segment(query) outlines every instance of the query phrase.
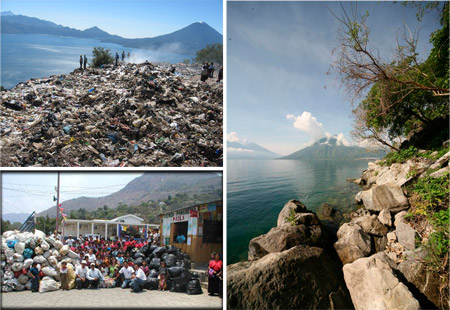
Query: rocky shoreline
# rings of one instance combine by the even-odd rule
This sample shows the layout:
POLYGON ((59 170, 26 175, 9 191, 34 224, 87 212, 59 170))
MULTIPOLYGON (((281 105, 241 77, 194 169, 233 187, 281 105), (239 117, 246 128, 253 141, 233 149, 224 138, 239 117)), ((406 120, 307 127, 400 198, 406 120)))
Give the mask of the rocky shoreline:
POLYGON ((316 214, 308 210, 300 201, 292 200, 285 205, 279 214, 276 226, 267 233, 251 240, 249 245, 248 261, 228 265, 228 308, 233 309, 370 309, 449 309, 448 293, 441 294, 441 279, 436 272, 427 268, 424 260, 427 251, 415 241, 418 234, 423 237, 433 228, 427 227, 419 232, 405 217, 410 207, 410 199, 407 187, 412 180, 426 176, 440 177, 449 172, 448 164, 450 152, 435 160, 418 156, 401 164, 395 163, 389 166, 383 166, 381 161, 370 162, 360 179, 353 181, 364 189, 354 197, 361 204, 361 208, 350 214, 350 221, 341 225, 336 233, 322 224, 316 214))

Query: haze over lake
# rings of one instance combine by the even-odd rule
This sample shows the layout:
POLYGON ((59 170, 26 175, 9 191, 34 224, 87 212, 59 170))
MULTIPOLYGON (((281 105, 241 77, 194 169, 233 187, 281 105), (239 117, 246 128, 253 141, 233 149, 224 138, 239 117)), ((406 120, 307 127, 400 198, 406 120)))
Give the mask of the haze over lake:
POLYGON ((227 264, 233 263, 247 259, 248 244, 251 239, 267 232, 276 225, 278 214, 288 200, 295 199, 299 200, 307 206, 309 210, 316 211, 323 203, 328 203, 344 212, 355 205, 354 196, 360 190, 357 185, 347 182, 346 178, 359 178, 363 170, 367 169, 368 160, 351 160, 347 161, 335 160, 316 160, 308 161, 286 160, 228 160, 227 189, 227 264))
POLYGON ((175 63, 192 58, 191 56, 145 49, 127 48, 117 44, 105 43, 95 39, 87 39, 49 35, 29 34, 2 34, 1 39, 2 46, 1 51, 2 55, 1 60, 1 85, 6 88, 11 88, 21 82, 34 78, 39 78, 57 74, 67 74, 79 67, 79 58, 80 54, 87 56, 89 62, 92 58, 92 51, 94 47, 103 47, 111 50, 113 56, 117 51, 120 55, 122 51, 132 54, 128 61, 138 63, 147 60, 153 62, 164 62, 175 63))

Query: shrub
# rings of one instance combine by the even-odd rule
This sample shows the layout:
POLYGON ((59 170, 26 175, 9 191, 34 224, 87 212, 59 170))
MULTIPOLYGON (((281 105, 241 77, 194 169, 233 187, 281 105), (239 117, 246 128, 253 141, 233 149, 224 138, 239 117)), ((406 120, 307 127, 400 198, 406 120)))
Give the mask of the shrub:
POLYGON ((106 64, 113 64, 114 62, 114 57, 110 54, 110 50, 109 49, 105 49, 101 47, 95 47, 92 52, 93 56, 91 63, 91 67, 98 68, 106 64))

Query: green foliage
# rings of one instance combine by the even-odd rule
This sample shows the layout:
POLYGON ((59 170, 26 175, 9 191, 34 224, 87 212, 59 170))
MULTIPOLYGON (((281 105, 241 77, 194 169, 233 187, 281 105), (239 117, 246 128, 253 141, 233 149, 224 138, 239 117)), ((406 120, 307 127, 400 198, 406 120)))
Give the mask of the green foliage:
POLYGON ((448 173, 443 176, 438 178, 435 178, 428 176, 418 179, 416 183, 414 184, 412 192, 416 194, 420 197, 419 206, 423 207, 432 207, 438 205, 443 201, 448 199, 449 191, 449 178, 448 173))
POLYGON ((296 214, 294 210, 295 209, 290 209, 289 214, 289 216, 285 217, 285 222, 288 223, 289 223, 293 226, 297 225, 296 224, 296 220, 295 218, 296 214))
POLYGON ((216 44, 209 44, 203 49, 197 52, 195 60, 197 63, 212 62, 220 64, 224 63, 223 62, 223 45, 218 43, 216 44))
POLYGON ((36 224, 35 228, 42 231, 46 234, 50 234, 54 232, 56 227, 56 220, 55 218, 51 218, 47 215, 46 217, 36 217, 36 224))
POLYGON ((184 59, 183 62, 184 64, 189 65, 190 64, 190 60, 188 59, 184 59))
POLYGON ((387 154, 382 163, 384 165, 390 166, 394 163, 403 163, 412 158, 418 155, 418 149, 412 146, 407 149, 403 149, 395 152, 391 152, 387 154))
POLYGON ((91 67, 98 68, 106 64, 113 64, 114 62, 114 57, 110 54, 110 50, 109 49, 105 49, 102 47, 95 47, 92 52, 93 56, 91 63, 91 67))
POLYGON ((19 222, 10 223, 10 222, 8 219, 7 221, 1 220, 1 231, 2 235, 5 231, 12 230, 18 230, 21 225, 21 223, 19 222))

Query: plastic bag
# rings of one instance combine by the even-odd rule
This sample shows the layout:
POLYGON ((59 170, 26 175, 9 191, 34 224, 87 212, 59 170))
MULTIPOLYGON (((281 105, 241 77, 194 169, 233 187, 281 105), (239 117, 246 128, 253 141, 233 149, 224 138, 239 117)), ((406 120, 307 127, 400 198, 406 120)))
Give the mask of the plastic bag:
POLYGON ((65 245, 63 245, 59 251, 59 253, 63 256, 65 256, 68 252, 70 250, 70 246, 67 244, 65 245))
POLYGON ((168 254, 165 258, 165 260, 164 260, 166 263, 167 267, 172 267, 176 265, 176 256, 173 254, 168 254))
POLYGON ((78 254, 74 252, 71 250, 69 250, 67 254, 70 258, 74 259, 78 259, 79 258, 78 254))
POLYGON ((21 262, 16 262, 12 264, 11 269, 16 272, 21 271, 23 268, 23 263, 21 262))
POLYGON ((177 247, 173 245, 169 245, 168 247, 167 245, 167 252, 170 254, 176 254, 174 255, 178 254, 179 250, 180 251, 177 247))
POLYGON ((171 278, 178 277, 181 275, 184 270, 184 268, 180 267, 172 267, 168 268, 168 271, 169 275, 171 278))
POLYGON ((24 285, 29 281, 29 277, 25 274, 21 274, 18 278, 18 282, 23 285, 24 285))
POLYGON ((150 290, 154 290, 158 289, 159 281, 159 279, 158 278, 148 277, 146 281, 146 286, 145 284, 146 289, 150 290))
POLYGON ((39 246, 34 249, 34 253, 37 255, 42 255, 44 252, 44 250, 40 247, 39 246))
POLYGON ((151 269, 159 270, 160 268, 160 259, 158 258, 153 258, 150 263, 149 266, 150 270, 151 269))
POLYGON ((55 277, 58 275, 57 271, 52 267, 44 267, 42 270, 43 273, 48 276, 55 277))
POLYGON ((44 240, 42 240, 40 244, 40 246, 44 251, 48 251, 50 247, 50 245, 44 240))
POLYGON ((203 293, 200 282, 198 279, 193 279, 189 281, 186 287, 186 291, 188 295, 198 294, 202 294, 203 293))
POLYGON ((47 259, 52 255, 52 251, 51 250, 47 250, 49 251, 44 252, 43 256, 47 259))
POLYGON ((152 269, 151 271, 150 269, 148 276, 146 277, 151 278, 157 278, 158 276, 158 271, 154 269, 152 269))
POLYGON ((8 240, 7 242, 7 246, 12 249, 13 249, 15 245, 17 242, 16 240, 8 240))
POLYGON ((37 240, 42 239, 42 240, 45 239, 45 233, 39 230, 35 229, 34 236, 36 241, 37 240))
POLYGON ((54 291, 59 289, 60 287, 60 283, 57 282, 51 278, 45 277, 41 280, 39 290, 40 294, 41 293, 49 291, 54 291))
POLYGON ((45 241, 50 245, 53 247, 55 247, 56 240, 52 237, 47 237, 49 238, 45 238, 45 241))
POLYGON ((56 240, 53 246, 55 247, 55 249, 59 250, 63 247, 63 243, 59 240, 56 240))
POLYGON ((33 263, 33 259, 29 258, 28 258, 24 260, 24 264, 23 267, 24 269, 28 269, 32 264, 33 263))
POLYGON ((54 256, 50 256, 47 260, 50 264, 50 265, 54 267, 56 266, 58 262, 56 258, 54 256))
POLYGON ((15 243, 14 248, 14 250, 17 252, 15 253, 23 254, 23 253, 25 249, 25 243, 21 242, 17 242, 19 243, 15 243))
POLYGON ((24 252, 23 253, 24 258, 27 259, 31 258, 31 257, 33 254, 33 250, 29 248, 25 248, 24 252))
POLYGON ((153 253, 156 257, 161 258, 163 254, 167 252, 167 250, 163 247, 158 247, 153 251, 152 255, 153 253))
POLYGON ((7 257, 13 257, 13 256, 15 253, 14 249, 11 248, 7 248, 5 251, 6 258, 7 257))
POLYGON ((36 256, 33 259, 33 261, 39 264, 48 264, 48 263, 44 256, 40 255, 36 256))

